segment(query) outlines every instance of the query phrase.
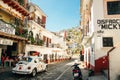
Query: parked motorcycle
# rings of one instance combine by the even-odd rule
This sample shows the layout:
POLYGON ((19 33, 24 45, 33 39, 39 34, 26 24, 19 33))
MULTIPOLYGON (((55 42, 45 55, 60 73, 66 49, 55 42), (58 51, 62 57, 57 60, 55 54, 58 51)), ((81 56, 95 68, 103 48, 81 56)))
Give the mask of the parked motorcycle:
POLYGON ((72 69, 74 80, 83 80, 82 77, 81 69, 80 69, 78 65, 80 64, 75 64, 71 67, 73 67, 73 71, 72 69))

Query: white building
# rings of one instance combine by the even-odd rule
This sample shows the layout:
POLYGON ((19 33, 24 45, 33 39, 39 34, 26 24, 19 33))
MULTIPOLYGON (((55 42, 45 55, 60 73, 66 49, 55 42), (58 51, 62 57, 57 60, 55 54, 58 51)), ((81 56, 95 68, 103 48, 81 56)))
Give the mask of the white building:
POLYGON ((50 43, 51 43, 52 33, 47 30, 46 30, 45 26, 46 28, 46 17, 47 17, 45 13, 36 5, 32 3, 29 3, 29 7, 30 15, 28 25, 29 34, 33 34, 33 38, 37 40, 38 39, 43 40, 44 44, 44 46, 49 47, 50 43))
MULTIPOLYGON (((39 52, 41 57, 42 57, 43 60, 46 60, 47 63, 53 62, 67 57, 67 55, 64 50, 59 46, 63 46, 64 43, 62 38, 55 35, 51 32, 47 30, 46 30, 45 26, 46 28, 45 24, 46 26, 46 17, 47 17, 45 13, 36 5, 32 3, 29 3, 29 7, 30 15, 28 19, 29 19, 28 24, 28 28, 30 39, 29 39, 31 43, 26 45, 26 49, 25 52, 28 53, 30 51, 35 51, 39 52), (39 42, 41 40, 45 43, 41 45, 40 46, 39 42), (56 46, 52 46, 54 45, 56 44, 56 46), (34 38, 33 42, 32 40, 34 38), (33 44, 35 45, 30 45, 33 44), (32 38, 30 37, 34 37, 32 38)), ((28 55, 27 53, 26 56, 28 55)))
POLYGON ((63 49, 67 49, 65 38, 66 36, 66 31, 59 31, 61 32, 52 33, 54 34, 52 40, 51 44, 55 45, 54 46, 54 47, 58 47, 63 49))
POLYGON ((119 57, 115 57, 117 56, 115 55, 119 56, 120 49, 119 51, 118 47, 115 47, 116 43, 117 45, 120 41, 120 38, 118 34, 120 33, 120 1, 118 0, 81 0, 81 26, 83 30, 83 40, 82 44, 84 45, 84 60, 87 68, 92 69, 96 72, 100 72, 102 70, 107 69, 110 77, 108 77, 108 80, 118 80, 116 79, 119 75, 120 71, 119 64, 115 62, 111 62, 114 61, 120 61, 119 57), (117 48, 113 50, 113 51, 109 52, 111 49, 115 48, 113 47, 117 48), (116 63, 118 66, 115 67, 116 63), (113 74, 117 74, 115 75, 113 77, 113 74), (115 53, 116 51, 116 54, 115 53))

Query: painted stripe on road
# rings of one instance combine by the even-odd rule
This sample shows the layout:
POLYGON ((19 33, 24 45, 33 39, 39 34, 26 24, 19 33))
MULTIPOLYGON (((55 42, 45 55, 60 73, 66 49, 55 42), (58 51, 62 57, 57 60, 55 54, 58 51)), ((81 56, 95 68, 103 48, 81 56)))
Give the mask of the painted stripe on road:
POLYGON ((54 80, 59 80, 68 69, 70 69, 70 67, 68 67, 64 72, 59 75, 61 76, 59 76, 54 80))

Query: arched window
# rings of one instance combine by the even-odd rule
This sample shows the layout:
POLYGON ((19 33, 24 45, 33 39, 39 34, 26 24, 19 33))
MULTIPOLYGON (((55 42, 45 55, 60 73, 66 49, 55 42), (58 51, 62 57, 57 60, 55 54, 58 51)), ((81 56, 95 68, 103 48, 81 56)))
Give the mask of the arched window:
POLYGON ((29 36, 33 36, 33 32, 31 31, 29 31, 29 36))
POLYGON ((39 36, 40 35, 36 34, 36 37, 35 37, 37 41, 39 40, 39 36))
POLYGON ((31 30, 29 33, 29 37, 28 38, 33 45, 35 42, 33 35, 33 32, 31 30))
POLYGON ((37 23, 40 24, 40 18, 38 16, 37 23))

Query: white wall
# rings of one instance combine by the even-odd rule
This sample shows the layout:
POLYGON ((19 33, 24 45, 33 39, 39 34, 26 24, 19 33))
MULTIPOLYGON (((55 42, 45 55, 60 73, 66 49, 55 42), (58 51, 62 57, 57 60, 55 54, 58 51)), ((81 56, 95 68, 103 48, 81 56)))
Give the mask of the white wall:
POLYGON ((52 42, 50 43, 55 44, 60 44, 60 47, 64 49, 68 48, 66 46, 66 44, 64 40, 64 36, 60 36, 54 35, 52 37, 52 42))
POLYGON ((110 63, 109 61, 110 73, 110 80, 119 80, 117 78, 119 74, 120 76, 120 46, 116 48, 111 52, 110 53, 109 59, 110 63))
MULTIPOLYGON (((102 29, 101 28, 97 22, 97 20, 107 20, 120 19, 120 17, 114 18, 116 17, 108 17, 106 18, 104 14, 105 12, 104 8, 105 8, 103 0, 93 0, 93 3, 91 9, 91 25, 93 26, 90 26, 94 32, 94 37, 91 39, 95 41, 92 41, 92 44, 95 44, 94 49, 95 49, 94 51, 95 57, 92 57, 96 59, 95 60, 103 56, 107 55, 107 52, 113 47, 102 47, 102 37, 113 37, 113 46, 116 46, 119 42, 120 44, 120 38, 119 33, 120 35, 120 29, 102 29), (99 33, 96 31, 100 31, 101 30, 103 31, 103 33, 99 33)), ((111 52, 110 53, 109 59, 110 75, 110 80, 118 80, 117 78, 120 74, 120 46, 118 47, 111 52)), ((94 62, 91 62, 91 64, 93 63, 94 65, 94 62)), ((117 27, 119 28, 119 26, 117 27)))
POLYGON ((107 54, 107 51, 112 47, 106 47, 108 48, 102 47, 102 40, 101 42, 102 38, 103 37, 113 37, 113 45, 115 45, 120 42, 120 38, 118 34, 120 33, 120 29, 101 29, 99 26, 99 24, 97 24, 97 20, 104 20, 108 19, 106 20, 113 19, 117 19, 115 18, 105 18, 104 13, 104 2, 103 1, 105 0, 93 0, 93 10, 92 15, 93 15, 92 19, 94 23, 93 22, 94 26, 93 24, 94 28, 95 31, 94 32, 95 46, 95 59, 98 59, 99 57, 103 57, 102 56, 107 54), (96 31, 98 31, 101 30, 103 31, 103 33, 99 33, 96 31), (98 37, 101 37, 101 39, 99 38, 98 40, 98 37))
MULTIPOLYGON (((57 56, 63 55, 61 56, 66 57, 68 57, 67 53, 65 53, 67 52, 63 50, 65 49, 55 48, 49 48, 41 46, 33 45, 31 45, 27 44, 25 48, 25 56, 28 56, 28 52, 30 51, 34 51, 41 52, 39 53, 43 55, 46 54, 48 55, 48 60, 50 58, 49 55, 53 54, 57 54, 57 56)), ((43 58, 43 57, 42 56, 42 58, 43 58)))
POLYGON ((93 13, 93 17, 92 21, 93 19, 94 32, 95 46, 95 59, 99 59, 98 58, 103 56, 104 54, 104 53, 108 54, 105 52, 103 51, 105 50, 101 50, 101 44, 102 46, 101 40, 102 38, 101 37, 97 37, 98 34, 97 33, 98 28, 99 28, 97 24, 97 19, 104 19, 104 15, 102 14, 104 14, 103 7, 103 0, 93 0, 93 10, 92 15, 93 13))
MULTIPOLYGON (((37 33, 38 35, 40 32, 41 36, 41 37, 45 36, 51 39, 52 37, 52 33, 47 30, 33 20, 30 20, 29 22, 30 28, 29 26, 29 31, 33 30, 31 31, 33 31, 33 36, 35 39, 37 33)), ((46 16, 46 14, 36 5, 32 3, 30 3, 31 7, 30 8, 30 12, 34 12, 36 14, 34 15, 38 17, 38 15, 41 20, 42 18, 42 16, 46 16)))

